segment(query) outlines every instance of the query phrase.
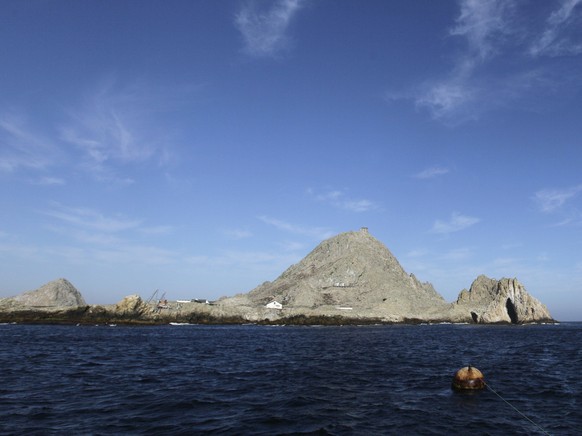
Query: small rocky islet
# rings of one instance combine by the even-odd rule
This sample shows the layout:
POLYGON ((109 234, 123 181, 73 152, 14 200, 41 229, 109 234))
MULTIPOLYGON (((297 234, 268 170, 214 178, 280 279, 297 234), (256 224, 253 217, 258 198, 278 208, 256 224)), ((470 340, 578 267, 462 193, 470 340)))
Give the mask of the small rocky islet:
POLYGON ((68 281, 62 278, 46 284, 39 289, 8 298, 0 299, 0 322, 59 324, 118 324, 151 325, 173 323, 212 324, 235 324, 254 323, 258 324, 313 325, 450 323, 511 324, 555 322, 545 305, 530 295, 517 279, 504 278, 497 280, 482 275, 476 278, 469 289, 462 290, 454 303, 448 303, 438 294, 430 283, 420 281, 412 274, 407 274, 387 247, 369 234, 367 227, 356 231, 343 233, 322 242, 300 262, 291 266, 272 282, 265 282, 249 292, 209 302, 205 300, 167 301, 152 297, 145 301, 138 295, 131 295, 114 305, 88 305, 78 290, 68 281))

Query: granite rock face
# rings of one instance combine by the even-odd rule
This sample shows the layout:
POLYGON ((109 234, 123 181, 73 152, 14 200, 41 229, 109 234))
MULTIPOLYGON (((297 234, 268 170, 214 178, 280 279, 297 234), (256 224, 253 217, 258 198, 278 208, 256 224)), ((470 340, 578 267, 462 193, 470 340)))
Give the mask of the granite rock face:
POLYGON ((34 291, 24 293, 16 297, 0 299, 0 322, 24 322, 161 324, 171 322, 215 324, 235 324, 249 322, 272 324, 318 324, 335 325, 342 324, 448 322, 471 323, 508 323, 553 322, 547 307, 530 295, 517 279, 492 279, 482 275, 475 280, 469 290, 462 290, 456 302, 447 304, 430 283, 422 283, 412 274, 406 273, 392 253, 363 227, 360 231, 343 233, 322 242, 300 262, 291 266, 272 282, 266 282, 249 292, 206 304, 193 301, 178 301, 159 303, 144 302, 139 295, 129 295, 113 306, 87 306, 84 299, 71 283, 64 279, 55 280, 34 291))
POLYGON ((422 283, 412 274, 407 274, 390 251, 364 228, 359 231, 343 233, 324 241, 302 260, 289 268, 274 281, 264 283, 248 293, 221 300, 218 305, 224 310, 237 311, 248 321, 273 320, 286 321, 298 316, 304 316, 316 319, 336 317, 340 319, 399 323, 404 322, 511 323, 553 322, 547 307, 527 293, 523 285, 516 279, 492 279, 480 275, 473 283, 469 291, 462 290, 456 302, 449 304, 436 292, 430 283, 422 283), (274 301, 283 304, 282 309, 266 309, 266 305, 274 301))
POLYGON ((410 318, 423 319, 427 312, 437 309, 445 310, 448 305, 429 283, 421 283, 413 274, 407 274, 389 250, 364 228, 359 231, 343 233, 322 242, 299 263, 291 266, 274 281, 264 283, 247 294, 241 295, 221 301, 221 305, 232 305, 262 307, 272 301, 282 303, 285 313, 298 314, 306 314, 318 316, 325 314, 336 313, 346 317, 375 317, 382 320, 397 322, 410 318))
POLYGON ((126 297, 116 304, 113 311, 117 315, 125 316, 129 315, 134 316, 138 316, 143 314, 147 312, 151 312, 151 307, 145 303, 139 295, 131 295, 126 297))
POLYGON ((472 284, 469 291, 465 290, 461 291, 457 300, 453 305, 453 311, 459 311, 470 313, 472 321, 478 323, 511 323, 515 324, 537 322, 552 321, 552 318, 546 306, 528 293, 523 285, 516 279, 504 278, 497 280, 481 275, 472 284))
POLYGON ((17 296, 7 299, 4 303, 9 303, 16 306, 30 307, 49 308, 77 307, 86 306, 87 304, 81 294, 70 282, 63 278, 59 278, 44 285, 37 290, 26 292, 17 296))

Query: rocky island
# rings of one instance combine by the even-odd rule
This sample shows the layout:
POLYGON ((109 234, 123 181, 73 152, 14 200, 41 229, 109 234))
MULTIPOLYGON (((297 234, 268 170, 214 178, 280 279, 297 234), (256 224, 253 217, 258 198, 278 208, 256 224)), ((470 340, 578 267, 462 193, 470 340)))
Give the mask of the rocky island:
POLYGON ((505 278, 495 280, 482 275, 476 278, 469 289, 462 290, 454 303, 447 303, 435 290, 431 284, 421 282, 412 274, 406 273, 392 253, 379 241, 370 235, 366 227, 356 231, 343 233, 322 242, 300 262, 291 266, 272 282, 266 282, 247 293, 224 298, 214 302, 196 300, 180 301, 144 300, 138 295, 132 295, 113 305, 88 305, 78 290, 65 279, 58 279, 35 290, 14 297, 0 299, 0 322, 47 323, 69 323, 161 324, 172 323, 231 324, 237 323, 327 325, 417 323, 451 323, 516 324, 554 321, 545 305, 530 295, 518 280, 505 278))

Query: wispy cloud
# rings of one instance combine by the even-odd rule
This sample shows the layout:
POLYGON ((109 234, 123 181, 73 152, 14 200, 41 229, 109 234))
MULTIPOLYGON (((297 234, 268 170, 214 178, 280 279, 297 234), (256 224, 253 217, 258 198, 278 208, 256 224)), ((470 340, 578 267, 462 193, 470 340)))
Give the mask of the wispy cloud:
POLYGON ((322 227, 305 227, 296 225, 285 221, 270 217, 266 216, 259 216, 258 218, 264 223, 272 226, 278 229, 291 233, 312 237, 321 240, 326 239, 330 237, 334 234, 330 229, 322 227))
POLYGON ((574 55, 582 53, 582 42, 579 38, 578 42, 568 33, 568 29, 580 25, 579 19, 582 14, 581 7, 577 6, 582 4, 582 0, 562 0, 560 7, 549 16, 546 22, 546 26, 540 37, 536 39, 530 47, 529 51, 532 56, 538 56, 545 55, 549 56, 574 55))
POLYGON ((455 27, 451 28, 450 35, 465 37, 469 45, 470 53, 465 59, 465 69, 469 58, 471 63, 484 60, 494 55, 498 49, 499 41, 514 31, 509 24, 511 16, 516 5, 514 0, 462 0, 460 3, 460 14, 457 18, 455 27))
POLYGON ((442 254, 441 259, 449 261, 460 261, 468 259, 473 256, 473 250, 465 247, 466 248, 458 248, 450 250, 442 254))
POLYGON ((420 258, 425 256, 429 254, 430 252, 428 249, 424 248, 417 248, 419 249, 415 249, 411 250, 405 254, 406 257, 411 258, 420 258))
MULTIPOLYGON (((301 258, 295 254, 288 252, 282 252, 261 251, 225 250, 215 255, 188 256, 183 259, 186 263, 195 267, 207 270, 215 270, 224 271, 224 269, 243 271, 247 274, 249 271, 258 272, 264 277, 267 272, 273 275, 279 274, 301 258)), ((239 289, 236 291, 243 291, 239 289)))
POLYGON ((511 0, 460 0, 460 13, 456 20, 455 25, 450 31, 449 35, 464 38, 467 43, 467 50, 458 55, 451 72, 446 78, 427 82, 416 98, 416 107, 428 109, 434 118, 439 119, 447 118, 451 116, 468 118, 472 118, 476 115, 461 109, 479 98, 482 94, 480 87, 474 79, 475 72, 479 67, 497 54, 499 50, 499 46, 513 30, 511 23, 515 2, 511 0))
POLYGON ((290 39, 287 34, 290 23, 294 17, 307 1, 304 0, 279 0, 265 3, 271 7, 267 10, 262 9, 256 2, 246 3, 235 18, 235 25, 241 33, 243 37, 245 45, 244 49, 247 54, 256 57, 270 57, 278 55, 282 51, 288 49, 290 45, 290 39))
POLYGON ((521 243, 517 243, 506 243, 501 245, 500 248, 503 250, 513 250, 521 247, 524 245, 521 243))
POLYGON ((38 212, 52 219, 45 223, 45 227, 60 236, 57 243, 45 244, 40 241, 32 243, 23 242, 25 235, 13 236, 0 234, 0 254, 18 258, 25 262, 38 261, 74 265, 90 265, 93 270, 97 264, 118 269, 120 263, 134 265, 156 265, 179 264, 185 256, 174 251, 148 244, 147 237, 166 233, 171 229, 166 226, 148 227, 143 225, 142 221, 119 215, 107 216, 94 209, 64 206, 59 204, 54 204, 47 210, 38 212))
POLYGON ((147 112, 147 107, 156 107, 150 99, 146 86, 138 83, 127 86, 119 86, 115 80, 107 80, 89 95, 81 105, 69 111, 69 121, 62 124, 60 129, 61 139, 74 146, 82 153, 85 167, 101 179, 114 179, 131 182, 130 178, 118 175, 114 169, 116 166, 143 162, 162 153, 161 144, 156 140, 150 119, 152 114, 147 112))
POLYGON ((38 248, 45 253, 64 258, 71 262, 76 263, 96 262, 113 265, 117 262, 139 262, 145 264, 166 264, 179 262, 180 257, 176 252, 155 246, 144 242, 154 237, 171 233, 173 227, 167 226, 148 226, 140 219, 133 218, 120 214, 107 215, 95 209, 80 207, 73 207, 55 203, 46 210, 39 212, 54 220, 47 224, 47 228, 62 236, 62 245, 38 248))
POLYGON ((534 198, 541 210, 546 213, 554 212, 563 206, 568 201, 573 198, 581 192, 582 192, 582 185, 579 185, 562 189, 544 189, 535 193, 534 198))
POLYGON ((479 218, 463 215, 455 212, 451 216, 450 220, 446 221, 436 220, 431 230, 432 233, 443 234, 448 234, 460 231, 468 228, 480 222, 479 218))
MULTIPOLYGON (((462 76, 454 76, 435 83, 428 83, 416 98, 415 104, 417 108, 424 109, 428 109, 434 119, 440 119, 448 118, 454 115, 460 115, 459 110, 463 105, 476 99, 478 93, 477 89, 473 88, 466 78, 462 76)), ((473 114, 466 112, 461 116, 472 118, 473 114)))
POLYGON ((471 120, 477 120, 485 113, 531 97, 543 95, 546 99, 560 90, 574 86, 578 89, 582 86, 577 69, 567 71, 562 64, 559 75, 551 73, 556 64, 548 63, 542 66, 534 58, 541 56, 579 55, 582 51, 582 38, 576 29, 582 16, 582 0, 559 0, 557 8, 547 16, 542 32, 539 23, 532 18, 532 6, 517 0, 459 0, 459 14, 448 33, 455 41, 465 43, 464 48, 458 50, 453 58, 449 73, 442 77, 429 78, 410 95, 418 109, 427 111, 434 119, 450 125, 455 125, 471 120), (507 60, 516 58, 521 60, 519 64, 507 60))
POLYGON ((436 253, 432 251, 425 248, 416 249, 411 251, 406 254, 406 257, 410 259, 418 259, 427 258, 431 259, 431 261, 435 260, 442 261, 459 261, 468 259, 474 256, 475 252, 474 248, 464 247, 454 248, 441 252, 436 253))
POLYGON ((5 113, 0 115, 0 171, 7 172, 12 172, 22 169, 45 170, 52 165, 58 160, 59 150, 52 141, 33 129, 25 116, 14 113, 5 113))
POLYGON ((38 180, 34 180, 30 183, 34 184, 44 186, 66 185, 66 181, 62 178, 58 177, 52 177, 46 176, 48 177, 42 177, 38 180))
POLYGON ((330 190, 322 193, 318 193, 311 188, 306 191, 318 201, 332 206, 336 208, 358 213, 365 212, 377 209, 379 207, 377 203, 368 199, 362 199, 350 198, 342 190, 330 190))
POLYGON ((279 244, 282 250, 286 252, 292 252, 300 250, 305 250, 306 246, 306 244, 300 242, 292 241, 286 241, 279 244))
POLYGON ((113 233, 137 228, 142 224, 140 220, 131 219, 122 216, 108 217, 97 211, 89 208, 63 206, 55 203, 52 208, 45 211, 43 213, 56 219, 63 223, 84 229, 109 233, 113 233))
POLYGON ((142 234, 147 235, 166 235, 171 233, 175 230, 172 226, 164 225, 159 225, 157 226, 146 227, 142 226, 137 230, 142 234))
POLYGON ((414 175, 415 178, 422 179, 430 179, 444 175, 449 173, 451 171, 447 168, 436 166, 434 167, 431 167, 424 170, 414 175))
POLYGON ((99 181, 133 183, 132 168, 138 165, 148 164, 160 167, 171 161, 175 147, 177 133, 168 114, 185 104, 200 87, 179 85, 163 88, 149 84, 145 81, 135 80, 122 84, 114 78, 108 77, 95 86, 88 89, 79 100, 61 103, 48 115, 43 115, 42 120, 38 120, 35 107, 0 112, 0 171, 5 173, 26 172, 26 178, 34 184, 55 185, 62 184, 72 176, 87 175, 99 181))
POLYGON ((228 237, 228 238, 237 240, 249 238, 252 236, 252 232, 248 230, 244 229, 227 229, 223 231, 223 234, 228 237))

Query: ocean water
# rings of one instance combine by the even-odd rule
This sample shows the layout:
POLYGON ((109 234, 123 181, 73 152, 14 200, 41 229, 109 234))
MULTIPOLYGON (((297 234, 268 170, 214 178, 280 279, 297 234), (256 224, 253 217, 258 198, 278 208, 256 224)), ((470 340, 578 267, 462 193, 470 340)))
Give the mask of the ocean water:
POLYGON ((339 327, 194 326, 123 327, 119 326, 46 326, 0 325, 0 434, 96 434, 100 435, 217 434, 231 435, 326 434, 529 435, 533 434, 582 435, 582 324, 566 323, 558 325, 503 326, 443 325, 339 327), (491 389, 471 393, 456 393, 449 388, 455 371, 469 363, 481 370, 491 389))

